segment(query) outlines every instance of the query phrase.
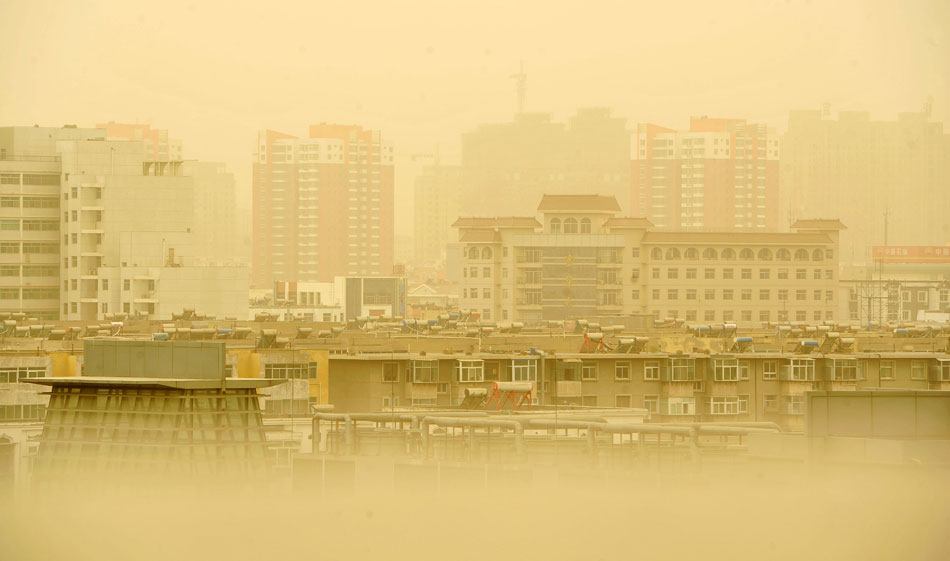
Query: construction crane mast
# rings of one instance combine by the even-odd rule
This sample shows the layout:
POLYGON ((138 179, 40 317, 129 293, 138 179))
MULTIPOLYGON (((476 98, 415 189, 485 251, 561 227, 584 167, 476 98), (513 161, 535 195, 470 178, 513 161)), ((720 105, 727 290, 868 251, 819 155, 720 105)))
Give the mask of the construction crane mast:
POLYGON ((521 60, 518 73, 510 75, 509 78, 516 79, 516 90, 518 101, 517 114, 522 114, 524 110, 526 90, 526 74, 524 70, 524 64, 521 60))

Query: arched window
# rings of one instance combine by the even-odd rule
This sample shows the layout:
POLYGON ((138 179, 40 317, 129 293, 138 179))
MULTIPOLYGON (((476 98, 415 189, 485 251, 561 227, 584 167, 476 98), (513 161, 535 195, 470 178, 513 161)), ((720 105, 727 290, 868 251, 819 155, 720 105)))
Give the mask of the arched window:
POLYGON ((475 260, 479 258, 479 251, 477 247, 471 247, 468 252, 468 256, 470 260, 475 260))
POLYGON ((651 259, 656 260, 661 260, 662 258, 662 251, 658 248, 653 248, 651 252, 651 259))
POLYGON ((771 250, 764 248, 759 250, 758 255, 758 259, 761 261, 772 261, 773 257, 771 250))
POLYGON ((714 260, 718 259, 718 255, 716 250, 712 248, 706 248, 703 253, 703 260, 714 260))
POLYGON ((797 249, 794 255, 794 259, 797 261, 808 261, 808 254, 807 250, 803 249, 797 249))
POLYGON ((487 260, 491 259, 492 257, 492 252, 491 248, 487 247, 484 247, 481 252, 481 258, 487 260))
POLYGON ((580 222, 580 233, 591 233, 591 220, 588 218, 582 218, 580 222))
POLYGON ((576 219, 572 218, 567 218, 564 222, 564 234, 576 234, 578 231, 578 224, 576 219))
POLYGON ((676 248, 668 248, 666 252, 666 260, 676 260, 680 259, 680 251, 676 248))
POLYGON ((558 218, 552 218, 550 222, 550 233, 557 234, 561 233, 561 220, 558 218))
POLYGON ((777 260, 782 261, 791 261, 791 255, 788 249, 783 248, 777 251, 776 256, 777 260))
POLYGON ((812 260, 815 261, 823 261, 823 253, 821 249, 815 249, 812 253, 812 260))
POLYGON ((722 251, 721 256, 722 260, 736 260, 736 253, 734 249, 730 248, 727 248, 722 251))
POLYGON ((740 259, 748 261, 754 260, 754 252, 748 248, 743 248, 740 253, 740 259))
POLYGON ((684 253, 684 258, 688 260, 694 260, 698 259, 699 254, 697 248, 687 248, 684 253))

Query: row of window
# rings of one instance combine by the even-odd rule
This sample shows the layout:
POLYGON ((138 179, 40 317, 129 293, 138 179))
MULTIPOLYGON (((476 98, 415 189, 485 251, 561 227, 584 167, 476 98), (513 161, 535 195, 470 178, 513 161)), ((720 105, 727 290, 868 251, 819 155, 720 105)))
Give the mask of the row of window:
MULTIPOLYGON (((485 363, 481 360, 458 360, 455 366, 455 381, 460 382, 475 382, 496 381, 500 378, 497 369, 492 368, 486 372, 485 363)), ((407 368, 407 381, 414 383, 439 383, 439 360, 412 360, 407 368)), ((532 382, 537 380, 537 359, 511 359, 506 365, 507 374, 506 379, 517 382, 532 382)), ((386 383, 396 383, 400 381, 400 365, 396 362, 382 363, 382 381, 386 383)))
MULTIPOLYGON (((27 300, 36 300, 59 299, 59 288, 22 288, 22 299, 27 300)), ((21 288, 0 288, 0 300, 17 300, 21 298, 21 288)))
POLYGON ((32 219, 17 219, 5 218, 0 220, 0 231, 58 231, 60 225, 58 220, 32 219))
POLYGON ((562 233, 566 234, 587 233, 591 233, 591 220, 585 217, 579 220, 572 218, 566 218, 563 222, 558 218, 552 218, 549 224, 549 231, 553 234, 558 234, 562 233))
POLYGON ((766 248, 759 249, 757 253, 752 248, 744 248, 738 251, 732 248, 726 248, 719 251, 713 248, 705 248, 700 255, 698 248, 688 248, 681 252, 679 248, 671 247, 664 251, 660 248, 653 248, 650 254, 651 260, 699 260, 701 255, 701 260, 743 260, 750 261, 754 260, 765 261, 777 260, 782 261, 820 261, 833 258, 833 249, 815 249, 810 252, 803 248, 795 249, 794 254, 788 249, 782 248, 774 252, 770 249, 766 248))
POLYGON ((59 208, 59 201, 57 197, 31 196, 15 196, 5 195, 0 197, 0 208, 59 208))
POLYGON ((46 367, 8 367, 0 368, 0 383, 16 383, 20 381, 35 378, 45 377, 47 371, 46 367))
MULTIPOLYGON (((756 313, 752 310, 741 310, 737 312, 733 310, 702 310, 701 321, 710 322, 720 320, 724 322, 741 321, 747 322, 752 321, 768 322, 773 320, 773 310, 760 310, 756 313)), ((808 310, 786 310, 774 310, 774 316, 777 321, 791 321, 793 313, 795 321, 808 321, 808 310)), ((813 310, 811 319, 815 321, 834 320, 834 310, 813 310)), ((680 319, 680 311, 675 309, 667 310, 665 317, 658 308, 651 311, 655 321, 663 318, 680 319)), ((698 310, 685 310, 684 321, 699 321, 701 317, 698 310)))
POLYGON ((0 422, 9 421, 30 421, 41 420, 45 418, 47 406, 42 404, 18 404, 16 405, 0 405, 0 422))
MULTIPOLYGON (((57 186, 60 185, 60 176, 51 174, 40 174, 22 173, 22 183, 25 185, 45 185, 49 186, 53 185, 57 186)), ((0 173, 0 184, 20 185, 21 180, 21 173, 0 173)))
POLYGON ((59 275, 59 267, 47 265, 23 265, 21 270, 21 265, 0 265, 0 277, 50 277, 59 275))
POLYGON ((12 242, 0 242, 0 254, 32 254, 59 254, 59 247, 58 243, 44 242, 12 242))
POLYGON ((269 379, 315 379, 317 376, 317 362, 311 362, 309 363, 273 363, 264 365, 264 378, 269 379))
MULTIPOLYGON (((701 292, 697 289, 686 289, 682 291, 685 300, 699 300, 701 295, 704 301, 713 301, 717 299, 717 294, 722 300, 729 301, 734 300, 737 293, 741 301, 752 301, 754 295, 758 301, 771 301, 772 291, 768 289, 759 289, 757 293, 751 289, 723 289, 719 292, 715 289, 705 289, 701 292)), ((815 301, 822 301, 829 302, 834 300, 834 291, 816 289, 811 291, 811 299, 815 301)), ((797 289, 795 293, 795 301, 805 301, 809 299, 809 291, 805 289, 797 289)), ((666 300, 679 300, 681 293, 679 289, 671 288, 666 291, 666 300)), ((777 289, 776 294, 778 301, 789 301, 789 289, 777 289)), ((652 289, 651 296, 654 301, 660 300, 662 295, 661 289, 652 289)))
MULTIPOLYGON (((819 280, 823 279, 834 280, 834 270, 815 268, 812 272, 812 280, 819 280)), ((734 268, 722 268, 719 273, 719 278, 726 280, 732 280, 736 279, 734 268)), ((666 268, 665 279, 676 280, 680 278, 680 269, 675 267, 666 268)), ((703 280, 717 280, 717 268, 703 268, 703 280)), ((775 278, 779 280, 791 280, 789 268, 777 268, 775 278)), ((699 268, 685 268, 683 278, 689 280, 698 279, 699 268)), ((758 280, 770 280, 772 276, 772 268, 759 268, 758 273, 758 280)), ((739 269, 739 280, 753 280, 753 269, 749 268, 739 269)), ((794 280, 808 280, 808 270, 804 268, 794 269, 794 280)), ((651 279, 662 279, 662 269, 654 266, 651 271, 651 279)))

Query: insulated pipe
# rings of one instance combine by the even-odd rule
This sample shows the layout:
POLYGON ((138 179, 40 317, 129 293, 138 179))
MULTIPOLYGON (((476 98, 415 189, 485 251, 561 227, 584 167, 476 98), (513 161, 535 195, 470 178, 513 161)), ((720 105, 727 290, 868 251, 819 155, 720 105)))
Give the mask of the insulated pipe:
POLYGON ((679 423, 659 423, 656 425, 665 426, 690 426, 717 427, 715 426, 726 427, 755 428, 762 429, 770 429, 779 432, 783 432, 781 426, 774 422, 754 421, 725 421, 721 422, 707 422, 697 423, 693 422, 679 423))
POLYGON ((522 456, 524 451, 523 436, 523 429, 521 423, 511 420, 479 418, 470 418, 448 417, 441 416, 437 417, 426 416, 422 420, 422 429, 421 433, 424 443, 425 457, 428 458, 429 454, 429 428, 431 425, 447 427, 476 427, 489 428, 494 427, 509 428, 513 430, 515 438, 516 455, 522 456))

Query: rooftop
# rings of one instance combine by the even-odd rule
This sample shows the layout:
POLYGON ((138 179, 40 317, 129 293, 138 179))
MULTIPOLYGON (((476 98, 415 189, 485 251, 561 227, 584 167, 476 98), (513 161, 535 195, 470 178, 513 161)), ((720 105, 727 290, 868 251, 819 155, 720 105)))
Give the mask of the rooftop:
POLYGON ((832 230, 842 230, 848 228, 838 219, 799 219, 792 224, 791 227, 797 229, 809 229, 832 230))
POLYGON ((801 245, 821 245, 833 243, 828 235, 823 233, 785 233, 763 232, 647 232, 642 239, 642 243, 686 243, 702 245, 707 244, 728 244, 732 245, 745 244, 778 244, 801 245))

